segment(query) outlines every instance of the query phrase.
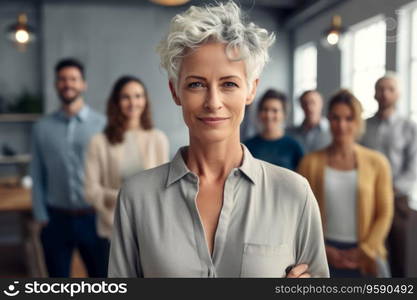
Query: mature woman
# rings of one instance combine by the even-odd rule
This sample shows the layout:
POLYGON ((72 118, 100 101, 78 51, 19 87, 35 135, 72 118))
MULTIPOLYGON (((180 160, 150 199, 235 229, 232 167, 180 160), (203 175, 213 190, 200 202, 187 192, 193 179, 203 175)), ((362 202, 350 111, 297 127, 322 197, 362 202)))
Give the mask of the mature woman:
POLYGON ((168 142, 166 136, 160 131, 153 128, 150 110, 150 105, 146 88, 141 80, 132 76, 123 76, 116 81, 107 104, 107 114, 108 122, 104 132, 93 137, 90 143, 86 161, 85 182, 86 200, 94 206, 98 214, 97 225, 98 235, 110 239, 113 223, 113 217, 119 189, 123 181, 139 171, 157 166, 168 161, 168 142))
POLYGON ((254 157, 285 168, 292 170, 296 169, 303 155, 303 150, 301 146, 296 140, 289 136, 285 135, 285 127, 286 105, 287 99, 286 95, 276 90, 270 89, 263 95, 258 104, 258 118, 262 126, 262 130, 260 134, 246 141, 245 144, 254 157))
POLYGON ((386 250, 384 246, 384 242, 390 228, 393 212, 393 194, 390 169, 388 162, 382 154, 359 145, 356 141, 363 131, 364 126, 360 102, 347 90, 341 90, 330 100, 328 116, 332 135, 332 143, 325 149, 309 154, 300 163, 299 172, 307 178, 318 201, 324 225, 324 233, 326 240, 326 251, 332 277, 346 277, 377 276, 377 270, 382 271, 381 267, 385 265, 386 250))
POLYGON ((240 144, 239 127, 243 117, 245 106, 253 101, 260 73, 268 57, 267 50, 273 41, 273 35, 253 24, 244 24, 240 16, 240 10, 236 4, 231 2, 202 8, 192 7, 172 20, 170 31, 159 47, 163 67, 167 69, 170 88, 174 102, 182 108, 183 117, 189 131, 189 146, 181 148, 170 163, 140 173, 129 180, 121 189, 115 216, 115 229, 112 236, 109 269, 110 277, 281 277, 296 264, 301 264, 291 270, 290 276, 298 276, 305 271, 305 263, 309 264, 309 273, 314 276, 328 276, 328 270, 318 206, 306 180, 294 173, 253 158, 249 151, 240 144))

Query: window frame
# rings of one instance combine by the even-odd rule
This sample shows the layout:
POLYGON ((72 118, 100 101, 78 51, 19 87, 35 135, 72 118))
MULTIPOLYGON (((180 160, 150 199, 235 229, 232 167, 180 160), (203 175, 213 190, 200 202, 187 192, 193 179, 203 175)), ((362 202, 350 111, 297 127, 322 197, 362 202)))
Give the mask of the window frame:
MULTIPOLYGON (((379 14, 365 20, 350 26, 346 33, 344 35, 340 45, 341 51, 341 86, 349 88, 354 94, 353 86, 355 75, 359 73, 363 73, 366 68, 358 71, 355 67, 354 59, 355 55, 354 51, 355 47, 354 35, 359 31, 380 22, 384 22, 386 28, 385 17, 383 14, 379 14)), ((386 71, 386 62, 387 56, 386 47, 384 47, 384 56, 383 63, 380 67, 384 70, 383 73, 387 72, 386 71)), ((364 113, 364 117, 367 118, 371 117, 371 113, 367 114, 366 110, 364 113)), ((386 45, 386 30, 384 31, 384 46, 386 45)), ((368 68, 368 70, 372 70, 373 69, 368 68)))
POLYGON ((299 103, 298 99, 302 92, 308 89, 317 89, 318 67, 318 48, 316 42, 311 41, 302 44, 297 47, 294 52, 294 58, 293 67, 294 71, 293 78, 293 118, 294 124, 300 124, 303 119, 303 115, 301 107, 299 103), (315 75, 312 81, 315 84, 306 88, 299 85, 299 83, 305 81, 305 78, 299 74, 299 70, 302 69, 298 67, 300 63, 299 58, 306 49, 314 49, 315 55, 315 75))

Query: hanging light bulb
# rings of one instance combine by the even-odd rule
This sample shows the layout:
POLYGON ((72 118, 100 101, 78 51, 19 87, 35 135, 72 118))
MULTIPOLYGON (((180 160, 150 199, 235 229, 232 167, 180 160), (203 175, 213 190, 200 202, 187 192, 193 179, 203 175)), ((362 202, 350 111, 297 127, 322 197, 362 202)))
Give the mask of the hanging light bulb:
POLYGON ((17 30, 15 34, 15 38, 16 42, 23 44, 27 43, 29 40, 29 34, 26 30, 20 29, 18 30, 17 30))
POLYGON ((27 45, 35 39, 34 31, 33 31, 32 27, 28 25, 27 15, 24 13, 22 13, 18 15, 17 23, 13 24, 9 27, 7 31, 9 39, 17 46, 19 50, 23 51, 26 50, 27 45))
POLYGON ((328 48, 332 48, 336 46, 340 43, 344 30, 341 25, 341 18, 338 14, 332 17, 332 20, 331 25, 325 32, 324 30, 322 41, 323 46, 327 47, 328 48))
POLYGON ((152 2, 160 5, 169 6, 175 6, 182 5, 190 1, 191 0, 149 0, 152 2))

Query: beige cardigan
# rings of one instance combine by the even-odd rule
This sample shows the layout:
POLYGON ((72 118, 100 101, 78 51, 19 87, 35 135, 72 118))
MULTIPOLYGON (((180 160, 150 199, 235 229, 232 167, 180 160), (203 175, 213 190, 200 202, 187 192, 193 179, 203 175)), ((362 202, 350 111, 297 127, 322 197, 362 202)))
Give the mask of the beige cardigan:
MULTIPOLYGON (((88 149, 85 166, 85 193, 86 201, 95 207, 97 214, 97 231, 100 236, 110 238, 113 225, 113 219, 114 211, 117 200, 118 191, 121 185, 120 164, 122 160, 123 151, 123 142, 115 145, 110 144, 105 135, 101 133, 91 139, 88 149)), ((169 145, 168 140, 165 134, 159 130, 155 129, 140 131, 138 137, 138 150, 143 163, 144 169, 152 168, 164 163, 168 162, 169 145)))
MULTIPOLYGON (((392 222, 393 212, 393 200, 394 200, 390 165, 388 160, 380 153, 356 144, 355 147, 355 153, 357 161, 358 182, 357 199, 357 214, 359 246, 365 255, 360 262, 360 268, 364 274, 376 275, 376 261, 377 257, 386 258, 386 250, 384 244, 392 222)), ((324 230, 326 227, 325 203, 324 190, 324 172, 327 162, 326 153, 326 149, 324 149, 305 156, 300 163, 298 170, 300 174, 307 178, 319 204, 324 230)))

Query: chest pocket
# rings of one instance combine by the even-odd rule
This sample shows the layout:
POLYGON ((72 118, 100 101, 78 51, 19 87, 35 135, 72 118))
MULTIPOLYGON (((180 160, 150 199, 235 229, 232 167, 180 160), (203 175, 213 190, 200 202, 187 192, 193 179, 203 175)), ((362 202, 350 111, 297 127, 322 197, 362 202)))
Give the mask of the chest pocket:
POLYGON ((294 258, 292 253, 286 244, 278 245, 276 246, 259 244, 245 243, 243 253, 241 271, 241 277, 273 277, 278 278, 286 276, 286 268, 294 264, 294 258))

